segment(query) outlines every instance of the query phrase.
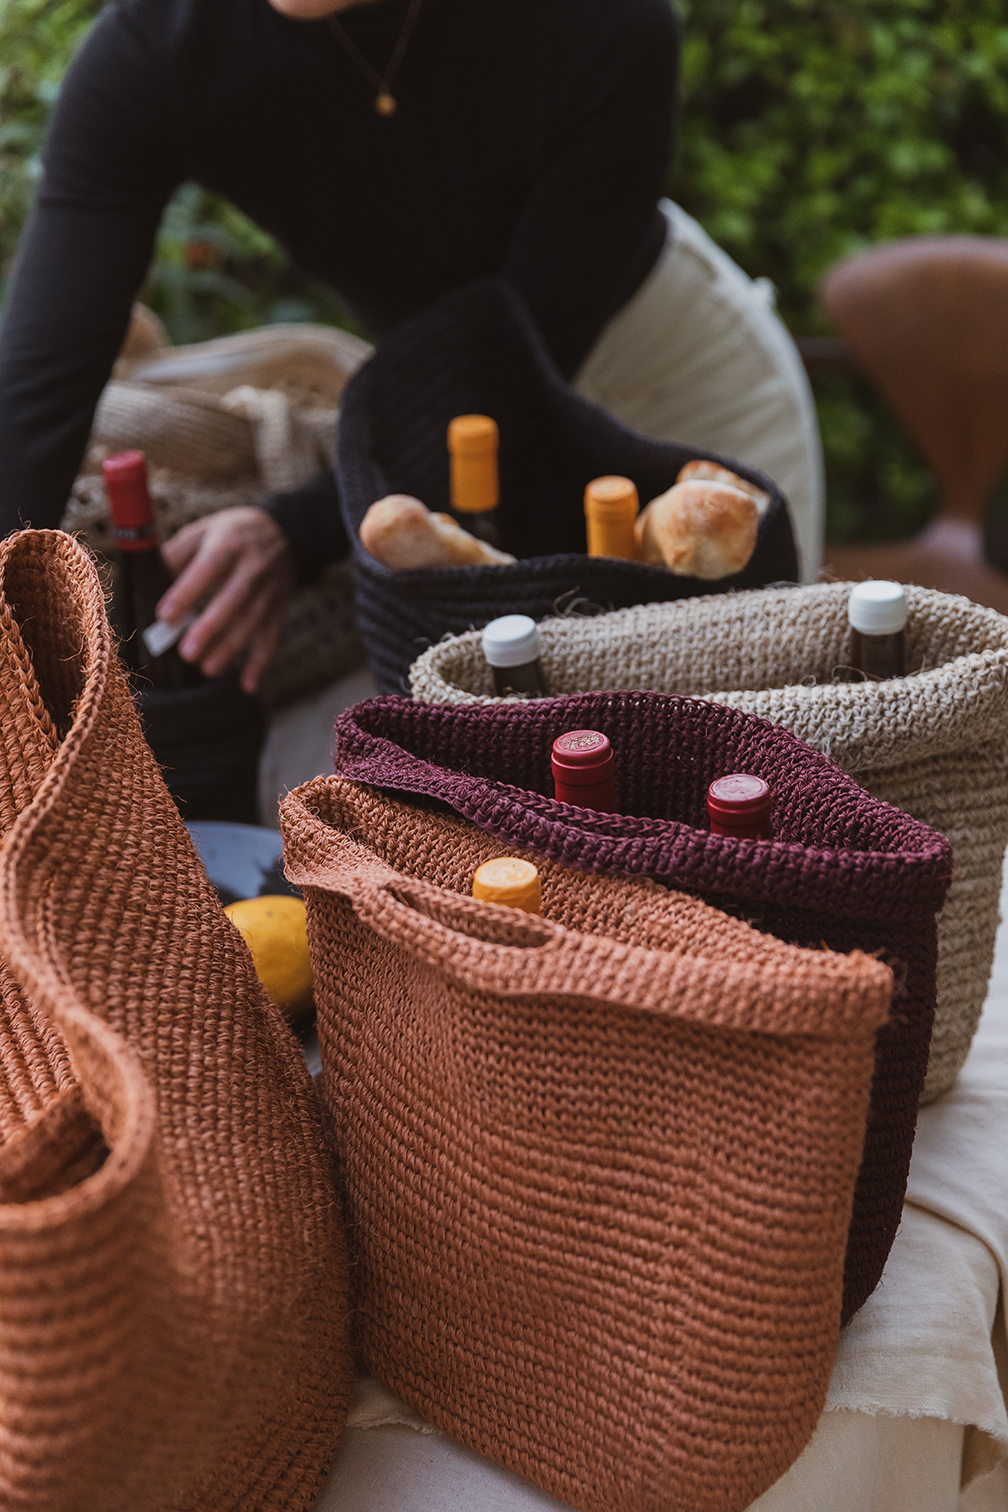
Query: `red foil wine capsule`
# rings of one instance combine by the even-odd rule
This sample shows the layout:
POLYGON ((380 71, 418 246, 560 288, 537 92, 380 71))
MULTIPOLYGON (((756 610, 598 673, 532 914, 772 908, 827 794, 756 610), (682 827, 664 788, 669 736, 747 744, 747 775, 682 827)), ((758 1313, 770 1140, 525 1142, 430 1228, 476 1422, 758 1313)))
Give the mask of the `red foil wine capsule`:
POLYGON ((157 530, 148 488, 146 460, 143 451, 132 450, 107 458, 102 465, 117 549, 121 552, 141 552, 149 550, 157 542, 157 530))
POLYGON ((558 737, 553 743, 551 760, 557 800, 607 812, 617 812, 614 781, 615 761, 609 740, 602 732, 588 730, 575 730, 558 737))
POLYGON ((712 833, 747 839, 768 839, 773 837, 771 819, 772 793, 766 782, 757 776, 746 774, 730 774, 717 779, 709 785, 707 802, 712 833))

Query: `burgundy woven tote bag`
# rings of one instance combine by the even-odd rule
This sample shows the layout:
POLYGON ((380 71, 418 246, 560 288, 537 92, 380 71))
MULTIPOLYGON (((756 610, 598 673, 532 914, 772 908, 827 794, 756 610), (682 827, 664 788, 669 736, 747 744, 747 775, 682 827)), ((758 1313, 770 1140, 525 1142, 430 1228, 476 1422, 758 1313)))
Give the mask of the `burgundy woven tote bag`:
POLYGON ((870 795, 802 740, 753 716, 697 700, 637 692, 614 692, 538 700, 503 707, 427 706, 391 697, 358 704, 337 720, 336 773, 400 793, 437 800, 504 840, 579 868, 614 875, 646 875, 741 913, 760 928, 792 943, 881 953, 897 973, 893 1018, 879 1033, 871 1109, 847 1250, 843 1320, 849 1321, 877 1284, 899 1223, 936 998, 936 921, 951 875, 951 847, 941 834, 870 795), (606 732, 616 752, 618 815, 602 814, 554 801, 549 752, 555 736, 579 727, 606 732), (774 792, 774 842, 738 841, 708 833, 706 789, 713 778, 735 770, 764 776, 774 792))
POLYGON ((352 1379, 345 1247, 319 1105, 296 1043, 256 979, 247 948, 223 914, 146 743, 112 642, 97 572, 79 545, 63 533, 28 531, 0 545, 0 1507, 15 1512, 307 1512, 319 1495, 349 1404, 352 1379))
POLYGON ((839 1332, 843 1249, 868 1107, 876 1028, 887 1015, 892 973, 874 959, 791 948, 696 900, 645 881, 595 877, 540 858, 544 911, 535 918, 466 897, 477 865, 501 849, 494 837, 453 816, 422 811, 345 780, 320 778, 286 798, 281 813, 288 875, 306 890, 326 1093, 333 1110, 345 1188, 360 1349, 369 1367, 436 1425, 584 1512, 739 1512, 784 1472, 808 1441, 822 1409, 839 1332))

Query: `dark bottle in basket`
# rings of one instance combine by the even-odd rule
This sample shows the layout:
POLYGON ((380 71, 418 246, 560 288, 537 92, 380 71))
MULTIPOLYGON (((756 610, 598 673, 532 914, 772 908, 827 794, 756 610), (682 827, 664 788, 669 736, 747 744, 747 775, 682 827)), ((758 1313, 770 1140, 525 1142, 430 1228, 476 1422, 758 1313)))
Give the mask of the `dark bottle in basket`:
POLYGON ((618 813, 615 792, 615 758, 608 738, 601 732, 589 730, 575 730, 560 736, 553 742, 551 760, 556 800, 605 812, 618 813))
POLYGON ((139 684, 174 689, 199 686, 204 680, 198 666, 183 661, 175 644, 164 644, 170 631, 158 621, 156 606, 174 579, 161 553, 147 481, 146 459, 142 451, 128 451, 109 458, 102 464, 118 558, 117 579, 110 616, 120 639, 120 655, 139 684), (148 631, 153 650, 144 636, 148 631))
POLYGON ((852 587, 848 601, 848 619, 852 633, 851 659, 853 666, 870 679, 886 680, 904 676, 904 633, 908 615, 907 596, 901 584, 883 580, 869 580, 852 587))
POLYGON ((529 616, 514 614, 499 617, 487 624, 482 633, 482 647, 485 658, 492 671, 496 693, 501 696, 514 693, 540 697, 548 692, 541 659, 543 648, 541 635, 535 621, 529 616))
POLYGON ((771 818, 772 793, 767 783, 757 776, 737 773, 718 778, 709 785, 707 801, 711 833, 747 839, 773 839, 771 818))
POLYGON ((451 508, 460 518, 460 523, 476 538, 497 549, 502 547, 498 516, 500 498, 498 456, 499 434, 496 422, 486 415, 470 414, 455 417, 448 425, 447 440, 450 457, 450 492, 451 508))

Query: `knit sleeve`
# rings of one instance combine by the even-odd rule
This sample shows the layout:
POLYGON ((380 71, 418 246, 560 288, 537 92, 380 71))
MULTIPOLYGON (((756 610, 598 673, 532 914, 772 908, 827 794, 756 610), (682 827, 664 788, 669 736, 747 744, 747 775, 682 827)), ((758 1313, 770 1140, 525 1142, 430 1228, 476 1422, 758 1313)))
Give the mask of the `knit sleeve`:
POLYGON ((124 337, 132 303, 145 276, 162 208, 182 176, 172 160, 174 133, 164 65, 116 6, 105 9, 66 77, 49 132, 36 204, 18 246, 7 308, 0 332, 0 536, 24 524, 57 525, 86 445, 94 410, 124 337))
POLYGON ((574 11, 561 8, 553 46, 556 62, 545 107, 543 161, 512 237, 503 273, 527 299, 556 362, 566 376, 573 376, 605 322, 624 304, 653 266, 665 238, 665 221, 656 205, 664 189, 673 136, 679 49, 678 25, 668 0, 623 0, 617 5, 579 0, 574 11))

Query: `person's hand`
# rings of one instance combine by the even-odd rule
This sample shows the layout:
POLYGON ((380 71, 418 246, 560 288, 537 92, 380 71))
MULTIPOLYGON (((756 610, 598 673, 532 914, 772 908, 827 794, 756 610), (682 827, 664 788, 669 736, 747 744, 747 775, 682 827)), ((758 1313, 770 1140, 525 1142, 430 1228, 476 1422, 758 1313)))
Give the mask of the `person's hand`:
POLYGON ((185 660, 198 662, 206 677, 219 676, 240 653, 248 652, 240 683, 245 692, 254 692, 273 651, 296 574, 286 536, 270 515, 258 507, 239 506, 199 519, 180 530, 161 548, 168 567, 179 576, 157 605, 159 617, 175 625, 211 592, 213 596, 180 641, 179 652, 185 660))

